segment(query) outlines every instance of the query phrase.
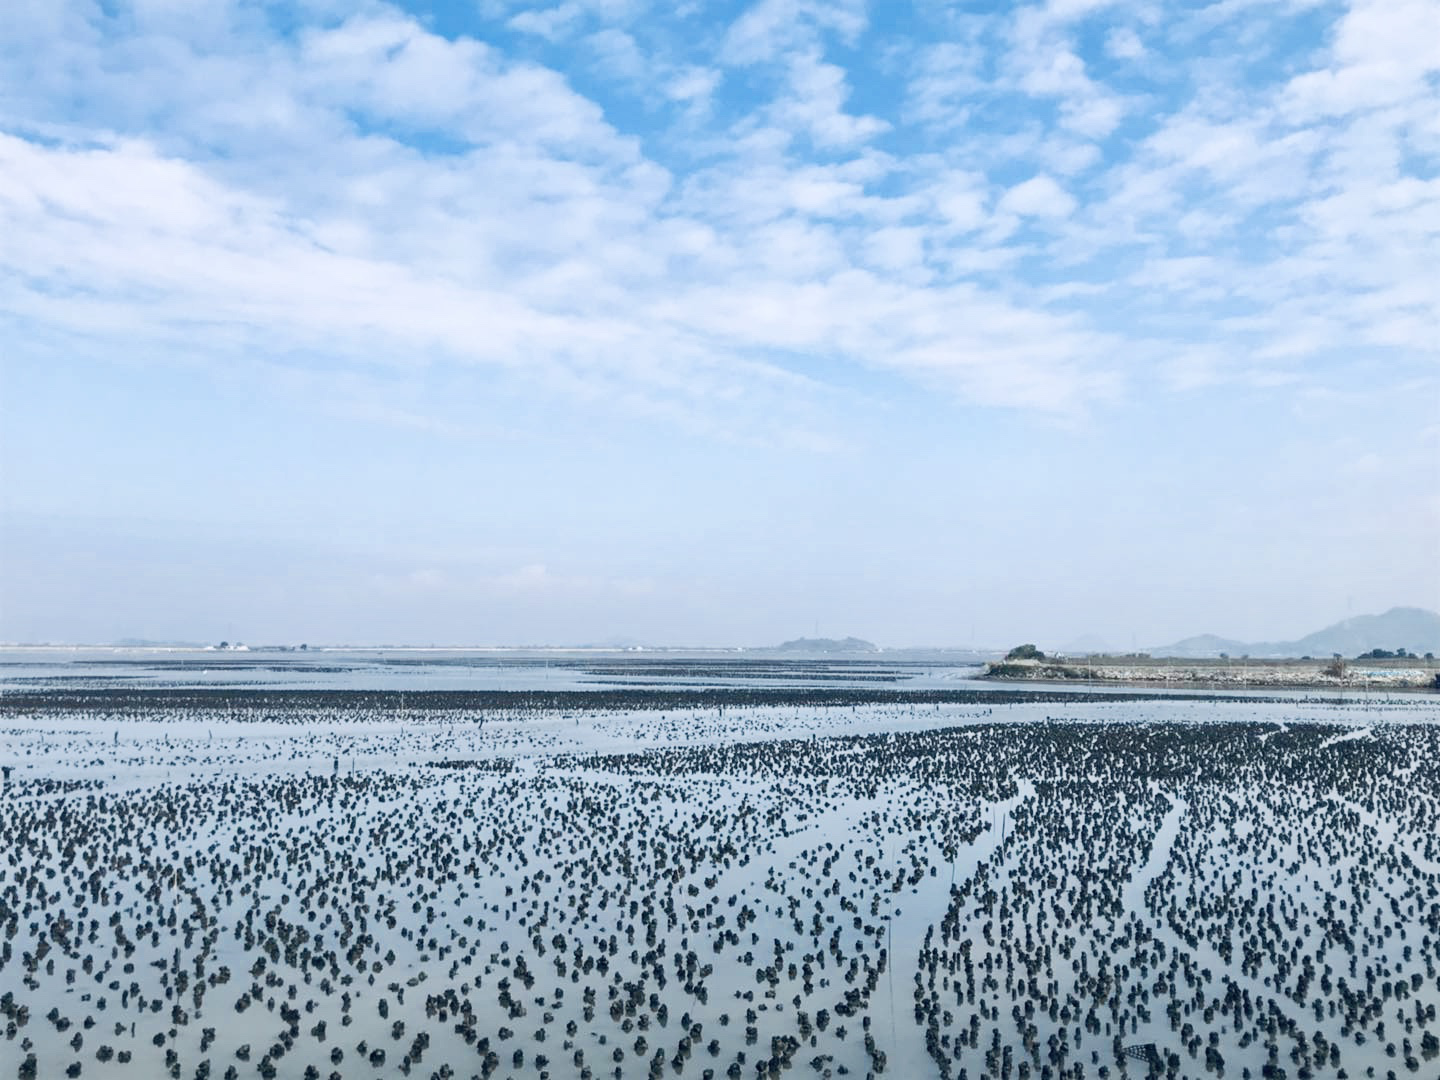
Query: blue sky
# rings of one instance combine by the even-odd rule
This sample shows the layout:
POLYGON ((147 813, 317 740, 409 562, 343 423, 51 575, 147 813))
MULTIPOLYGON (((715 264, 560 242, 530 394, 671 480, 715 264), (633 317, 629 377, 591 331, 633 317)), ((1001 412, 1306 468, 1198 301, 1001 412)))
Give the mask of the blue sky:
POLYGON ((269 641, 762 643, 816 631, 888 644, 1159 643, 1197 631, 1255 638, 1293 637, 1347 614, 1440 600, 1440 4, 1423 0, 1011 5, 778 1, 654 5, 638 0, 416 4, 19 0, 0 14, 0 641, 100 641, 128 637, 269 641))

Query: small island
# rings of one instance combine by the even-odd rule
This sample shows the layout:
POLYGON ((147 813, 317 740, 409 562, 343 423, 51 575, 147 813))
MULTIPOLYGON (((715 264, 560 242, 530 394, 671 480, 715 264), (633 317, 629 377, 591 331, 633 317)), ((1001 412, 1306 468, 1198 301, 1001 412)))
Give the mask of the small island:
POLYGON ((823 654, 838 653, 877 653, 881 651, 878 646, 868 641, 851 636, 842 639, 826 638, 801 638, 790 640, 772 648, 775 652, 798 653, 819 653, 823 654))

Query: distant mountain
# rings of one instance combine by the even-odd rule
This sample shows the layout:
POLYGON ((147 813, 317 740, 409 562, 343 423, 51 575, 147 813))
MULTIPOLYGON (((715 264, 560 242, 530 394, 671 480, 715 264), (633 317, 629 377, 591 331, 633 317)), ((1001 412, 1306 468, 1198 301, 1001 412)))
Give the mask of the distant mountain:
POLYGON ((1072 639, 1063 645, 1056 651, 1064 655, 1106 654, 1113 650, 1107 641, 1098 635, 1092 633, 1088 633, 1072 639))
POLYGON ((1377 648, 1392 650, 1402 647, 1413 653, 1440 652, 1440 614, 1420 608, 1396 607, 1381 615, 1368 615, 1349 618, 1288 644, 1297 655, 1328 656, 1336 652, 1350 657, 1377 648))
POLYGON ((773 647, 774 651, 785 652, 830 653, 874 653, 882 651, 871 642, 853 637, 847 637, 843 639, 821 638, 801 638, 788 641, 773 647))
POLYGON ((1151 650, 1153 655, 1191 659, 1216 657, 1223 653, 1237 656, 1247 653, 1253 652, 1253 647, 1247 643, 1210 634, 1204 634, 1184 639, 1171 645, 1151 650))
POLYGON ((1294 641, 1248 643, 1209 635, 1188 638, 1170 645, 1150 649, 1151 655, 1190 658, 1216 657, 1223 652, 1233 656, 1248 655, 1255 657, 1329 657, 1336 652, 1349 658, 1377 648, 1392 650, 1400 648, 1422 656, 1425 652, 1440 653, 1440 614, 1422 608, 1396 607, 1382 614, 1358 616, 1346 619, 1294 641))

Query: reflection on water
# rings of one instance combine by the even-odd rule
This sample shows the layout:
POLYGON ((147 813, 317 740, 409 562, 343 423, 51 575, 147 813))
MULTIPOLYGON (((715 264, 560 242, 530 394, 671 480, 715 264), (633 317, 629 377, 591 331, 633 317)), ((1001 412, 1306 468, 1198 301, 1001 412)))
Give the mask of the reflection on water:
POLYGON ((435 657, 226 655, 192 673, 190 657, 34 656, 8 666, 0 716, 0 1062, 23 1077, 681 1076, 888 1075, 976 1080, 1141 1076, 1150 1046, 1168 1076, 1412 1075, 1439 1064, 1440 716, 1430 698, 1258 698, 966 692, 965 671, 867 661, 758 662, 747 671, 713 657, 435 657), (675 689, 750 686, 759 705, 675 689), (823 706, 838 685, 852 700, 823 706))
POLYGON ((979 665, 865 658, 790 660, 724 651, 646 653, 568 650, 314 650, 84 649, 0 648, 0 689, 49 687, 94 688, 117 685, 358 690, 574 690, 597 687, 770 686, 903 686, 907 688, 942 688, 968 684, 981 671, 979 665))

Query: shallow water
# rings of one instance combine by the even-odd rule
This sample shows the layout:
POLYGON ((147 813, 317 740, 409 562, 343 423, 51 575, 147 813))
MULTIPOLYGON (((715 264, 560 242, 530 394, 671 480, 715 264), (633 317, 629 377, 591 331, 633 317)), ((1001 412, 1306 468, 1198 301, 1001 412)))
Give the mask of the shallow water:
POLYGON ((1440 995, 1435 814, 1440 802, 1440 715, 1429 698, 1196 700, 1192 699, 987 703, 697 708, 529 707, 523 697, 489 712, 393 696, 346 706, 325 695, 142 705, 77 707, 58 691, 52 705, 0 706, 0 762, 13 770, 0 802, 2 994, 10 1003, 0 1054, 7 1072, 34 1053, 38 1076, 150 1076, 241 1075, 400 1075, 484 1075, 488 1039, 494 1076, 648 1075, 660 1049, 659 1075, 751 1075, 773 1055, 816 1075, 889 1075, 995 1077, 1007 1075, 1144 1075, 1114 1058, 1114 1043, 1155 1043, 1181 1076, 1215 1076, 1194 1041, 1212 1042, 1231 1076, 1274 1060, 1291 1074, 1378 1076, 1440 1070, 1423 1048, 1440 995), (1250 1015, 1214 1007, 1228 991, 1251 1003, 1250 1015), (96 1058, 102 1047, 131 1052, 131 1064, 96 1058))

